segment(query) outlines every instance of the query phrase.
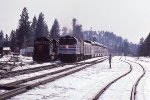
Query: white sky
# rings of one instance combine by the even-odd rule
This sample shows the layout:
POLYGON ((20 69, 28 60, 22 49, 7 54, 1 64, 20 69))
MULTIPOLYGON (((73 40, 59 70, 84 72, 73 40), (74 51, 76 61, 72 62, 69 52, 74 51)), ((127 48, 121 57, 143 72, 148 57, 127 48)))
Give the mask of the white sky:
POLYGON ((78 23, 82 25, 84 30, 90 30, 91 26, 95 31, 101 30, 105 30, 114 32, 115 34, 124 37, 122 38, 127 38, 130 42, 138 43, 141 37, 146 37, 150 31, 150 0, 0 0, 0 29, 1 31, 2 29, 5 34, 10 34, 11 30, 17 28, 21 13, 24 7, 27 7, 30 19, 31 22, 34 16, 38 17, 39 13, 43 12, 44 16, 49 28, 50 29, 52 25, 55 18, 57 18, 61 28, 64 26, 71 27, 72 19, 74 18, 78 19, 78 23))

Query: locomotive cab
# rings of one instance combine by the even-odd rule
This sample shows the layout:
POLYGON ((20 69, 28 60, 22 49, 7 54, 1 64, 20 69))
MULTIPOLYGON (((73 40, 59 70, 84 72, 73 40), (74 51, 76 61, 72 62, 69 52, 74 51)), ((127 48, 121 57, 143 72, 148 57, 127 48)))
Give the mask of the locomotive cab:
POLYGON ((58 49, 59 55, 59 60, 61 60, 63 62, 74 62, 80 60, 81 58, 82 53, 81 50, 82 46, 81 48, 81 43, 77 38, 67 35, 68 36, 61 37, 59 40, 59 51, 58 49))

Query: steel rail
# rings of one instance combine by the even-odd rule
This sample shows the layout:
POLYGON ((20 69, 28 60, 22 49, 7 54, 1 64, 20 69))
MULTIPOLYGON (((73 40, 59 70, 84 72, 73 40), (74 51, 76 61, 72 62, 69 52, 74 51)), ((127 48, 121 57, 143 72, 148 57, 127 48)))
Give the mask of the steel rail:
MULTIPOLYGON (((92 61, 91 64, 89 63, 86 65, 82 67, 78 68, 77 68, 74 70, 73 70, 60 74, 61 75, 57 75, 53 77, 51 77, 41 81, 33 83, 34 84, 29 84, 20 86, 10 91, 2 93, 1 95, 0 93, 0 100, 4 100, 12 97, 27 91, 30 89, 31 89, 37 86, 51 82, 57 79, 59 79, 66 76, 74 73, 84 69, 93 65, 101 62, 107 59, 108 58, 103 58, 105 59, 102 59, 99 61, 100 60, 92 61)), ((80 66, 79 64, 78 66, 80 66)))
MULTIPOLYGON (((126 76, 126 75, 128 75, 129 73, 131 73, 132 70, 132 67, 131 64, 128 62, 127 61, 123 61, 123 62, 125 62, 130 65, 130 70, 124 74, 115 79, 109 83, 99 91, 96 93, 96 95, 95 95, 90 100, 97 100, 99 97, 102 96, 102 95, 111 85, 120 79, 126 76)), ((120 59, 119 59, 120 60, 120 59)), ((121 61, 122 61, 122 60, 121 61)))
MULTIPOLYGON (((131 96, 130 96, 130 100, 135 100, 136 99, 137 87, 141 79, 143 78, 146 72, 146 70, 144 68, 140 63, 137 63, 138 62, 130 61, 131 62, 138 64, 139 66, 141 66, 142 70, 143 70, 143 72, 137 80, 133 86, 133 87, 132 87, 131 96)), ((129 60, 128 60, 129 61, 129 60)))

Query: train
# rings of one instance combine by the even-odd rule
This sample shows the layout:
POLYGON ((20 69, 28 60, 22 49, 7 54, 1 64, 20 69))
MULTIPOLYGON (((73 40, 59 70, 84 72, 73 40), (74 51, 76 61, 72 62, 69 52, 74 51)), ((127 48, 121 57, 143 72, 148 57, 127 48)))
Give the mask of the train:
POLYGON ((46 62, 54 60, 59 60, 64 63, 80 61, 86 59, 88 59, 94 57, 104 56, 108 55, 108 51, 107 47, 97 42, 87 41, 89 40, 84 41, 77 38, 73 36, 68 35, 66 36, 62 36, 58 41, 53 39, 49 39, 45 37, 40 37, 34 40, 33 58, 33 61, 42 62, 46 62))
POLYGON ((68 36, 64 36, 59 39, 58 55, 59 60, 63 62, 74 62, 79 61, 84 59, 88 59, 93 57, 106 56, 108 55, 108 51, 107 47, 97 42, 87 41, 89 40, 83 41, 73 36, 66 35, 68 36))
POLYGON ((58 43, 57 41, 53 39, 49 39, 45 37, 38 37, 40 38, 36 38, 34 41, 33 55, 32 58, 33 56, 33 61, 42 62, 46 62, 50 61, 55 60, 57 59, 58 43))

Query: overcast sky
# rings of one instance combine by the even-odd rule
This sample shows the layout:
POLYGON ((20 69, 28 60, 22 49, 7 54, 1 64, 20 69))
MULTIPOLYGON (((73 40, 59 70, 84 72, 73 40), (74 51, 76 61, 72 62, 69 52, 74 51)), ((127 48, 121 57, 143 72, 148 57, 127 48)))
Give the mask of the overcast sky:
POLYGON ((70 27, 71 28, 72 23, 72 19, 75 18, 77 19, 79 24, 82 24, 83 28, 83 30, 90 30, 91 26, 93 30, 104 30, 114 32, 116 35, 121 36, 128 39, 129 41, 134 43, 138 43, 141 37, 146 37, 150 32, 150 0, 0 0, 0 29, 1 31, 2 29, 5 34, 10 34, 11 30, 17 28, 21 13, 24 7, 27 7, 30 19, 31 22, 34 16, 38 17, 39 13, 43 12, 44 16, 50 30, 55 18, 57 18, 61 28, 64 26, 70 27))

